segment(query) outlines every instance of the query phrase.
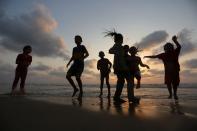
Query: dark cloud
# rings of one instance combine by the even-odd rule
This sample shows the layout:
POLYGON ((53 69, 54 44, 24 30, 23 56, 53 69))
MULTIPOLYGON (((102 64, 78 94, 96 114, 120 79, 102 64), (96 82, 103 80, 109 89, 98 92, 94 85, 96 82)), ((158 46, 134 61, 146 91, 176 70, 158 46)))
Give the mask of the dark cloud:
POLYGON ((68 58, 67 54, 65 53, 67 52, 63 38, 54 34, 53 31, 57 26, 58 23, 56 21, 50 14, 47 8, 41 5, 38 5, 33 11, 29 13, 25 13, 19 16, 13 17, 12 18, 5 14, 0 16, 0 44, 5 48, 12 51, 18 51, 28 44, 32 46, 33 50, 34 51, 32 52, 38 56, 44 57, 42 56, 51 57, 61 57, 68 58))
POLYGON ((168 37, 168 33, 166 31, 162 30, 158 31, 153 32, 145 37, 138 43, 135 44, 135 46, 139 47, 141 49, 147 49, 152 48, 156 46, 162 42, 166 41, 167 37, 168 37))
POLYGON ((190 59, 192 60, 188 60, 183 63, 186 67, 191 68, 197 68, 197 59, 190 59))
POLYGON ((197 50, 196 49, 197 42, 193 42, 191 38, 192 32, 193 31, 188 29, 184 28, 186 29, 181 30, 178 35, 178 40, 182 46, 181 55, 183 55, 191 53, 197 50))

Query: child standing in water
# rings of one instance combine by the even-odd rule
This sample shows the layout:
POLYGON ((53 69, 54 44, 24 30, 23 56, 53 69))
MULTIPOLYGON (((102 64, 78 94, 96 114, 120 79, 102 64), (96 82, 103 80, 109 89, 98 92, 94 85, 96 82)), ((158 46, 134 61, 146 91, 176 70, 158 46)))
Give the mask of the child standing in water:
POLYGON ((137 82, 136 89, 140 88, 141 84, 141 75, 139 67, 139 65, 142 67, 147 67, 145 68, 149 69, 149 66, 145 64, 143 64, 141 59, 138 55, 137 57, 136 55, 138 51, 138 50, 135 46, 131 46, 133 47, 130 47, 129 51, 130 55, 131 56, 127 57, 128 65, 129 65, 129 69, 134 76, 137 80, 137 82))
POLYGON ((130 102, 138 103, 139 101, 139 99, 135 97, 134 96, 134 79, 132 75, 130 74, 129 69, 126 63, 125 51, 123 45, 122 47, 123 42, 123 38, 122 34, 118 33, 114 31, 110 31, 106 33, 106 36, 110 36, 114 38, 114 40, 115 44, 109 50, 109 52, 110 54, 114 54, 114 62, 113 64, 114 72, 117 76, 117 81, 116 90, 114 96, 114 101, 120 103, 122 103, 126 101, 120 98, 125 81, 126 78, 127 84, 127 91, 129 103, 130 102))
POLYGON ((25 88, 24 90, 25 82, 28 70, 28 66, 31 64, 32 60, 32 56, 30 55, 29 55, 32 51, 32 50, 31 46, 28 45, 23 48, 23 53, 18 55, 16 59, 16 62, 17 66, 15 72, 15 78, 13 82, 12 88, 11 95, 15 95, 15 90, 17 86, 19 79, 21 79, 20 86, 20 93, 21 95, 25 95, 25 88))
POLYGON ((157 55, 149 56, 145 56, 145 58, 158 58, 162 60, 164 64, 165 72, 165 83, 167 86, 169 93, 169 99, 172 98, 172 88, 173 86, 174 94, 174 99, 177 100, 178 100, 177 92, 177 88, 180 82, 179 74, 180 68, 179 62, 178 59, 180 53, 181 47, 181 46, 177 40, 177 37, 175 36, 173 36, 172 39, 176 45, 177 47, 175 50, 174 47, 172 43, 166 43, 164 46, 164 51, 166 52, 157 55))
POLYGON ((103 51, 100 51, 99 53, 99 57, 102 59, 98 60, 97 65, 97 69, 100 70, 100 81, 101 79, 100 88, 100 93, 99 97, 101 97, 103 94, 103 88, 104 78, 106 79, 106 83, 108 90, 108 96, 109 98, 111 94, 110 93, 110 88, 109 79, 109 75, 112 64, 107 58, 104 58, 105 55, 103 51))
POLYGON ((73 63, 67 73, 66 77, 69 82, 74 89, 74 91, 72 97, 74 97, 78 90, 78 89, 75 84, 71 77, 74 76, 76 77, 76 80, 78 84, 80 91, 78 98, 78 99, 82 98, 83 92, 82 86, 81 75, 84 69, 84 59, 88 57, 89 55, 89 54, 85 46, 80 44, 82 43, 82 39, 81 36, 77 35, 76 37, 75 35, 75 42, 77 46, 73 48, 72 55, 72 56, 67 65, 67 67, 69 66, 72 61, 73 61, 73 63))

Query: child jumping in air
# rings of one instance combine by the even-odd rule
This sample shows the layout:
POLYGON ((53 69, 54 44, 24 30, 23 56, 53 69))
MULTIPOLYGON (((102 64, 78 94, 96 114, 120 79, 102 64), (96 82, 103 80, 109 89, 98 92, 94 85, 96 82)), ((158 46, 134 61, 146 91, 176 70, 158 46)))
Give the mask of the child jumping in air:
POLYGON ((128 60, 129 68, 131 72, 137 80, 136 90, 137 89, 139 89, 141 85, 141 75, 139 67, 139 65, 142 67, 147 67, 145 68, 149 69, 149 66, 145 64, 143 64, 141 58, 139 56, 135 56, 137 55, 137 52, 139 52, 137 48, 135 46, 131 46, 133 47, 130 47, 129 51, 130 55, 127 59, 128 60))
POLYGON ((105 55, 103 51, 100 51, 99 53, 99 57, 102 59, 98 60, 97 65, 97 69, 100 70, 100 81, 101 79, 100 88, 100 93, 99 97, 101 97, 103 94, 103 88, 104 78, 106 79, 106 83, 108 90, 108 96, 109 98, 111 94, 110 93, 110 88, 109 79, 109 75, 112 64, 107 58, 104 58, 105 55))
POLYGON ((20 85, 20 93, 21 95, 25 95, 25 89, 24 89, 26 77, 27 76, 28 68, 32 61, 32 56, 29 54, 33 51, 32 50, 31 46, 28 45, 23 48, 23 53, 18 55, 16 59, 16 62, 17 66, 15 72, 15 78, 13 82, 12 88, 11 95, 15 95, 15 90, 17 86, 19 79, 21 80, 20 85))
POLYGON ((172 97, 172 88, 173 86, 174 94, 174 99, 177 100, 178 100, 177 91, 177 87, 179 86, 180 80, 179 75, 180 67, 178 59, 180 53, 181 47, 181 46, 177 40, 177 37, 175 36, 173 36, 172 39, 176 45, 177 47, 175 50, 174 47, 172 43, 166 43, 164 46, 164 51, 166 52, 157 55, 149 56, 145 56, 145 58, 158 58, 162 60, 164 64, 165 72, 165 83, 167 86, 169 93, 169 99, 173 98, 172 97))
POLYGON ((78 89, 75 84, 71 77, 74 76, 76 77, 76 80, 78 84, 80 91, 78 98, 79 99, 81 99, 83 94, 82 83, 81 79, 81 75, 84 69, 84 59, 88 57, 89 55, 89 54, 85 46, 80 44, 82 43, 82 37, 78 35, 76 36, 75 37, 75 42, 77 46, 73 48, 72 55, 71 59, 70 60, 67 65, 67 67, 69 66, 72 61, 73 61, 73 63, 69 69, 67 73, 66 77, 69 82, 74 89, 74 91, 72 96, 73 98, 78 91, 78 89))

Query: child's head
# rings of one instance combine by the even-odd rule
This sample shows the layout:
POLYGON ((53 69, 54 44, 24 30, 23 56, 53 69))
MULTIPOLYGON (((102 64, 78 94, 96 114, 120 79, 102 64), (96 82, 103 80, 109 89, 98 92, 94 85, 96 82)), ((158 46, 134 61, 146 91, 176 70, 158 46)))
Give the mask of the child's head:
POLYGON ((114 38, 114 42, 118 44, 122 44, 123 42, 123 35, 119 33, 118 33, 114 30, 115 31, 110 31, 104 32, 107 34, 104 36, 109 36, 114 38))
POLYGON ((164 46, 164 51, 166 52, 170 52, 174 50, 174 48, 173 44, 169 43, 166 43, 164 46))
POLYGON ((102 58, 104 58, 105 55, 103 51, 100 51, 99 53, 99 57, 102 58))
POLYGON ((131 46, 133 47, 130 47, 129 52, 131 55, 136 55, 138 51, 138 50, 135 46, 131 46))
POLYGON ((23 53, 28 54, 32 52, 32 50, 31 46, 27 45, 23 48, 23 53))
POLYGON ((126 54, 127 53, 129 52, 129 46, 128 45, 124 45, 123 48, 126 54))
POLYGON ((75 38, 75 42, 78 46, 79 45, 82 43, 82 37, 78 35, 76 35, 75 38))

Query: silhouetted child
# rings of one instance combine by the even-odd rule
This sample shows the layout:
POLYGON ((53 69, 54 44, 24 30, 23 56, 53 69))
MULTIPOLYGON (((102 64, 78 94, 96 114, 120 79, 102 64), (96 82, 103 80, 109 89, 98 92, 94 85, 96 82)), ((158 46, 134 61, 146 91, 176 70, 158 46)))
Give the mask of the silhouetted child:
POLYGON ((137 82, 136 89, 140 88, 141 84, 140 86, 141 80, 141 73, 139 68, 139 64, 141 67, 147 67, 145 68, 149 69, 149 66, 145 64, 143 64, 141 58, 138 56, 136 56, 138 51, 138 50, 135 46, 131 46, 133 47, 130 47, 129 51, 130 55, 127 59, 128 60, 129 68, 129 69, 134 76, 137 80, 137 82))
POLYGON ((101 79, 100 88, 100 93, 99 97, 101 97, 103 94, 103 88, 104 78, 106 79, 106 83, 108 90, 108 96, 109 98, 111 94, 110 93, 110 88, 109 79, 109 75, 112 64, 107 58, 104 58, 105 55, 103 51, 100 51, 99 53, 99 57, 102 59, 98 60, 97 65, 97 69, 100 70, 100 81, 101 79))
POLYGON ((81 77, 81 75, 84 69, 84 59, 88 57, 89 55, 89 54, 85 46, 80 44, 82 43, 82 39, 81 36, 77 35, 76 37, 75 35, 75 42, 77 46, 73 48, 72 55, 71 59, 70 60, 67 65, 67 68, 72 61, 73 61, 73 63, 67 73, 66 77, 69 82, 74 89, 74 91, 72 97, 77 93, 78 89, 75 84, 71 77, 74 76, 76 77, 76 80, 78 84, 80 91, 78 98, 80 99, 82 97, 83 93, 81 77))
POLYGON ((164 46, 164 51, 166 52, 157 55, 149 56, 145 56, 145 58, 158 58, 162 60, 164 64, 165 72, 165 85, 166 83, 168 88, 169 94, 169 98, 172 98, 172 87, 173 85, 174 95, 174 99, 178 100, 177 92, 177 88, 180 82, 179 74, 180 68, 179 62, 178 59, 180 53, 181 47, 181 46, 177 40, 177 37, 175 36, 173 36, 172 39, 176 45, 177 47, 175 50, 174 47, 172 43, 166 43, 164 46))
POLYGON ((109 49, 109 52, 110 54, 114 54, 114 62, 113 64, 114 72, 117 76, 117 81, 116 90, 114 96, 114 101, 120 103, 122 103, 126 101, 120 98, 124 84, 126 78, 127 84, 127 90, 128 98, 129 102, 133 102, 138 103, 139 101, 140 100, 135 97, 134 96, 134 79, 132 75, 130 73, 128 69, 129 69, 126 63, 125 51, 123 45, 122 47, 123 42, 123 38, 122 34, 118 33, 117 33, 114 31, 110 31, 105 33, 108 34, 105 36, 110 36, 114 38, 114 41, 115 43, 112 48, 109 49))
POLYGON ((32 57, 33 56, 29 55, 32 51, 32 50, 31 46, 28 45, 23 48, 23 53, 18 55, 16 59, 16 62, 17 66, 15 72, 15 78, 13 82, 12 88, 11 95, 15 95, 15 90, 17 86, 19 79, 21 80, 20 85, 20 94, 23 95, 25 94, 25 88, 24 90, 25 82, 28 70, 28 67, 31 63, 32 61, 32 57))

